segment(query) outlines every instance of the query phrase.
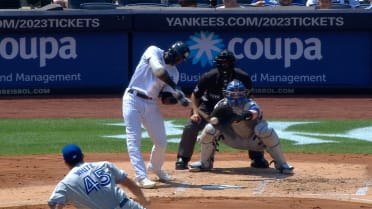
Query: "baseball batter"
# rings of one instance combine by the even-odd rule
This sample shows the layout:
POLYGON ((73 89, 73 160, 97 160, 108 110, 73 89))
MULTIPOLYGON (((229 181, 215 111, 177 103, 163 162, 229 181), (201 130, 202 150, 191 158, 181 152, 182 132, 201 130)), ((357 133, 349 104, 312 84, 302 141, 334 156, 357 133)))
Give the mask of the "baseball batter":
POLYGON ((155 188, 155 182, 147 178, 147 170, 153 172, 158 176, 160 181, 170 181, 171 178, 162 168, 164 161, 167 142, 164 121, 157 104, 157 100, 160 94, 163 104, 174 104, 178 103, 184 106, 188 106, 190 102, 176 85, 179 79, 179 72, 176 66, 189 56, 189 48, 184 42, 176 42, 166 51, 155 46, 151 46, 146 49, 137 66, 123 97, 122 111, 126 128, 127 140, 127 148, 131 163, 134 169, 138 185, 143 188, 155 188), (141 124, 146 128, 153 144, 149 162, 146 169, 140 148, 141 142, 141 124))
POLYGON ((211 115, 210 123, 204 128, 198 140, 201 144, 201 161, 190 164, 190 171, 198 171, 211 170, 213 167, 214 154, 216 149, 216 143, 219 141, 235 149, 260 151, 265 150, 269 153, 272 158, 276 168, 279 172, 289 174, 293 173, 294 168, 287 163, 281 148, 279 138, 277 134, 273 128, 269 127, 267 121, 263 119, 263 114, 257 103, 251 98, 242 82, 237 80, 232 80, 227 86, 224 92, 225 98, 217 103, 211 115))
POLYGON ((117 209, 121 208, 126 209, 143 209, 144 207, 132 199, 128 198, 126 194, 117 184, 120 184, 127 188, 135 195, 136 195, 143 204, 150 204, 149 199, 145 197, 143 193, 133 180, 131 180, 123 170, 121 170, 113 164, 107 161, 95 162, 84 162, 84 156, 80 148, 74 144, 69 144, 64 147, 62 151, 63 157, 66 164, 70 169, 69 173, 56 186, 48 201, 48 204, 51 209, 62 209, 66 204, 71 203, 77 208, 103 209, 104 208, 117 209))

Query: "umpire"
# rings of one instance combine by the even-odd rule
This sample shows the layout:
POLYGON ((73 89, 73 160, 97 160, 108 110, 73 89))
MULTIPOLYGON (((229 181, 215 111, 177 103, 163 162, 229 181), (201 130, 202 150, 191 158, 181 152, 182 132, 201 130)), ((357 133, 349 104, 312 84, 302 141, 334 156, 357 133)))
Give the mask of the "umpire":
MULTIPOLYGON (((179 144, 176 165, 176 170, 181 170, 188 169, 188 163, 191 159, 199 131, 201 131, 207 123, 206 118, 203 118, 199 112, 201 111, 209 115, 212 111, 217 102, 223 98, 223 91, 226 87, 228 83, 234 79, 239 79, 250 91, 252 88, 252 82, 250 76, 241 69, 235 67, 235 57, 233 53, 227 50, 223 50, 214 60, 215 68, 203 74, 193 91, 191 95, 192 109, 189 122, 184 127, 181 140, 179 144)), ((249 158, 252 160, 251 166, 257 168, 269 168, 269 163, 264 157, 264 152, 248 151, 249 158)))

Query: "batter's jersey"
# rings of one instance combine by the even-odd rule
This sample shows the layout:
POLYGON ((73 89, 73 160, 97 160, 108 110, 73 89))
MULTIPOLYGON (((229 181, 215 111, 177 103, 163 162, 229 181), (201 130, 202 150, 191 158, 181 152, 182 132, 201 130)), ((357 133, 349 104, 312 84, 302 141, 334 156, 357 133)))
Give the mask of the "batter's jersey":
POLYGON ((129 83, 128 87, 139 91, 143 93, 152 98, 157 98, 164 87, 169 88, 164 90, 170 92, 170 87, 167 85, 154 74, 150 66, 149 62, 150 58, 153 59, 158 59, 159 62, 164 68, 168 73, 172 80, 177 84, 179 80, 179 74, 178 69, 174 66, 166 64, 164 58, 164 50, 161 49, 155 46, 149 46, 145 51, 141 58, 129 83))
POLYGON ((113 164, 109 162, 103 161, 104 162, 83 163, 76 166, 59 182, 50 197, 47 203, 54 204, 62 204, 73 203, 76 208, 103 209, 110 209, 119 208, 120 203, 128 197, 121 188, 117 186, 117 182, 122 181, 128 175, 113 164))
POLYGON ((200 78, 193 92, 196 98, 202 99, 201 103, 205 105, 208 110, 211 111, 219 100, 223 99, 223 91, 226 87, 228 83, 234 79, 240 80, 244 84, 247 89, 252 89, 252 82, 250 76, 245 72, 239 68, 235 68, 231 77, 227 79, 220 75, 219 71, 215 68, 203 74, 200 78))

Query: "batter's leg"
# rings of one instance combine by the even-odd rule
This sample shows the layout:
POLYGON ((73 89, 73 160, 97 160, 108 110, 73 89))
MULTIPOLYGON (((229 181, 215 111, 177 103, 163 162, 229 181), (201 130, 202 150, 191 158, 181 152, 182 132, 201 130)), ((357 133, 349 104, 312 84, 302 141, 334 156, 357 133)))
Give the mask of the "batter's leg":
POLYGON ((188 162, 190 161, 193 154, 195 144, 197 140, 197 138, 199 131, 203 129, 206 124, 206 120, 202 120, 199 124, 194 122, 190 120, 186 126, 185 124, 181 138, 181 140, 179 144, 177 157, 176 166, 176 170, 179 170, 188 169, 188 162))
POLYGON ((128 154, 129 155, 131 164, 135 172, 135 176, 137 181, 143 180, 143 179, 147 178, 146 168, 141 151, 140 147, 142 138, 141 137, 141 121, 140 112, 144 109, 143 105, 140 101, 136 101, 132 95, 125 95, 126 98, 123 100, 122 113, 123 111, 124 122, 126 127, 126 131, 127 139, 126 139, 128 154))
POLYGON ((149 136, 153 143, 153 145, 148 166, 151 170, 155 172, 159 172, 162 168, 165 159, 165 155, 167 144, 166 132, 165 129, 164 120, 156 104, 148 104, 146 111, 146 117, 142 118, 143 124, 148 132, 149 136))
POLYGON ((142 118, 144 127, 147 129, 149 136, 153 143, 152 151, 151 152, 149 162, 147 168, 148 171, 153 173, 157 175, 160 181, 167 182, 172 180, 172 177, 168 175, 168 173, 164 170, 162 168, 165 158, 165 154, 167 146, 167 141, 164 120, 156 103, 148 104, 146 108, 146 112, 145 115, 147 116, 142 118))

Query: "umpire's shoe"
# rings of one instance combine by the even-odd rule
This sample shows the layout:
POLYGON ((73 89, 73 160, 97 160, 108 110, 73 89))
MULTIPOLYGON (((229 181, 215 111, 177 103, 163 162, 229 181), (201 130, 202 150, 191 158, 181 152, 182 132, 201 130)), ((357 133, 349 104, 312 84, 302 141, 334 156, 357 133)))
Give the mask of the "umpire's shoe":
POLYGON ((269 168, 269 163, 264 157, 264 151, 256 151, 248 150, 248 154, 250 159, 252 160, 251 165, 251 167, 258 168, 269 168))
POLYGON ((258 168, 269 168, 269 162, 264 158, 260 158, 252 160, 251 165, 251 167, 258 168))
POLYGON ((179 157, 176 162, 175 165, 175 169, 178 170, 184 170, 188 169, 188 162, 185 158, 181 157, 179 157))
POLYGON ((193 162, 195 163, 191 163, 190 166, 189 171, 192 172, 198 172, 207 171, 211 171, 213 167, 213 164, 211 163, 210 162, 210 166, 205 166, 200 162, 193 162))

